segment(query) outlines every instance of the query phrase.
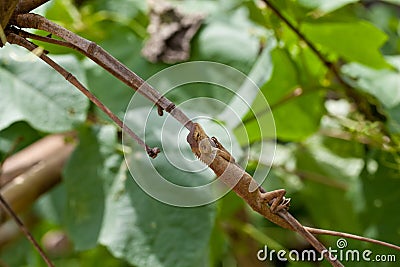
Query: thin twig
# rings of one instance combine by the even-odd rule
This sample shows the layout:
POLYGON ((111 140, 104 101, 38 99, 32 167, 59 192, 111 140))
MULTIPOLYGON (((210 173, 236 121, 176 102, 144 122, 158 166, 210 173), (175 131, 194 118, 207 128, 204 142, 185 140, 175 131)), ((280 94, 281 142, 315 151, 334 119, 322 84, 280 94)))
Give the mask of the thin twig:
POLYGON ((95 43, 81 37, 57 24, 52 22, 41 16, 36 14, 23 14, 16 17, 16 25, 22 28, 33 28, 43 30, 60 37, 74 46, 80 52, 81 52, 127 85, 141 94, 157 105, 161 111, 164 110, 171 114, 172 116, 188 129, 190 130, 193 124, 193 122, 184 114, 182 110, 176 107, 174 103, 162 95, 141 78, 95 43))
POLYGON ((49 267, 54 267, 54 265, 50 259, 48 257, 41 247, 27 228, 10 206, 8 204, 1 194, 0 195, 0 201, 1 205, 3 208, 11 218, 13 218, 16 223, 27 238, 32 244, 49 267))
MULTIPOLYGON (((42 53, 38 55, 34 53, 36 55, 64 77, 68 81, 84 94, 112 120, 122 129, 128 133, 138 144, 144 148, 150 157, 155 158, 160 151, 158 147, 151 148, 125 124, 107 107, 95 96, 81 84, 77 78, 58 64, 44 54, 42 53)), ((36 50, 37 46, 16 34, 10 33, 8 36, 8 42, 19 45, 31 51, 36 50)))
POLYGON ((75 140, 75 133, 71 132, 70 133, 56 134, 48 135, 33 143, 21 150, 8 157, 7 158, 2 166, 2 172, 0 176, 0 188, 4 186, 10 182, 15 178, 24 173, 31 171, 34 166, 43 161, 45 161, 49 158, 54 158, 54 154, 61 154, 67 144, 74 143, 71 141, 66 142, 66 139, 75 140))
POLYGON ((382 241, 374 239, 364 237, 352 234, 335 231, 322 229, 318 229, 309 227, 303 227, 311 233, 315 234, 324 235, 336 236, 339 237, 348 238, 352 239, 371 243, 388 247, 400 251, 400 247, 396 245, 382 241))
POLYGON ((77 48, 73 45, 63 40, 60 40, 56 39, 46 36, 42 36, 24 31, 19 29, 13 29, 18 35, 24 38, 28 38, 44 42, 57 45, 62 46, 73 49, 77 50, 77 48))

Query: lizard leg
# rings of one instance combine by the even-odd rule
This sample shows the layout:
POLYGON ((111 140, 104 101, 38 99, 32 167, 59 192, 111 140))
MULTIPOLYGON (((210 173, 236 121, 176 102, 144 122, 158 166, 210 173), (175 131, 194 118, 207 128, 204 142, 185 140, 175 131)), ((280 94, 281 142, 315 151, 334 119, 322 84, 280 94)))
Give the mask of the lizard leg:
POLYGON ((286 190, 284 189, 279 189, 277 190, 271 191, 263 193, 260 192, 261 196, 262 199, 270 205, 270 208, 273 213, 275 213, 283 209, 288 209, 290 204, 290 198, 285 198, 286 190))
POLYGON ((220 149, 219 150, 218 154, 226 160, 230 162, 235 162, 235 159, 233 157, 223 146, 217 139, 216 137, 212 137, 211 139, 215 144, 216 148, 220 149))

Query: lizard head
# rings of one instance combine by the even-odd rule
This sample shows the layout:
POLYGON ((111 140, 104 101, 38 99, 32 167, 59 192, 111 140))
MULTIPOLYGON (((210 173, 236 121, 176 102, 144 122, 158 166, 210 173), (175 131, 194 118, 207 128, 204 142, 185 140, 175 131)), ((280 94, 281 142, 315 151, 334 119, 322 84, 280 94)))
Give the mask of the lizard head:
POLYGON ((213 150, 216 146, 215 142, 210 138, 207 135, 201 126, 197 123, 193 123, 192 128, 189 133, 187 137, 187 141, 190 145, 193 152, 198 158, 208 165, 212 162, 215 155, 212 154, 213 150))

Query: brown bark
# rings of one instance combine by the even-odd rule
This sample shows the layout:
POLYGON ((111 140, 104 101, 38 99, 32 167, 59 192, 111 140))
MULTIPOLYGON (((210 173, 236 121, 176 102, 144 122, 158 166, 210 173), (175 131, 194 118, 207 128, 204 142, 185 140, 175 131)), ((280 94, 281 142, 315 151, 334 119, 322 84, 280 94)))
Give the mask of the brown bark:
POLYGON ((56 134, 54 135, 50 135, 34 143, 28 147, 13 155, 7 158, 4 162, 1 168, 0 175, 0 188, 17 176, 20 175, 39 162, 48 159, 53 154, 65 147, 65 140, 68 135, 62 134, 56 134))
POLYGON ((16 9, 16 13, 19 14, 27 13, 36 8, 40 6, 49 1, 50 0, 20 0, 18 4, 16 9))
MULTIPOLYGON (((28 155, 34 157, 29 160, 25 155, 17 156, 24 160, 20 161, 21 165, 16 167, 15 170, 20 170, 24 169, 25 171, 1 188, 0 193, 7 202, 12 208, 17 213, 27 209, 37 198, 57 184, 61 179, 62 167, 74 149, 74 145, 71 143, 64 143, 61 145, 53 140, 49 141, 55 146, 48 149, 46 158, 43 158, 37 144, 32 148, 30 147, 26 149, 28 155), (33 162, 37 162, 33 166, 26 170, 25 167, 33 162), (32 150, 38 152, 38 154, 32 154, 32 150), (41 160, 37 161, 40 157, 41 160)), ((0 210, 0 221, 4 221, 6 217, 4 210, 0 210)), ((43 144, 43 139, 40 141, 45 148, 47 144, 43 144)), ((48 142, 49 138, 45 138, 48 142)), ((24 150, 20 152, 24 154, 24 150)))
POLYGON ((19 1, 17 0, 1 0, 0 3, 0 24, 3 29, 6 27, 9 21, 12 16, 15 9, 19 1))

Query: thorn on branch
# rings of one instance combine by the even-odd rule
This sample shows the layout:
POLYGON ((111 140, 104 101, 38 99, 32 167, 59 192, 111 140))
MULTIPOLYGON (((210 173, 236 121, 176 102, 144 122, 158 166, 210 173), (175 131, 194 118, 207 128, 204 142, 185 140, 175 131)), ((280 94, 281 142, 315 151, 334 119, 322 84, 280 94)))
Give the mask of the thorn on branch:
POLYGON ((154 158, 152 159, 156 158, 159 153, 160 153, 160 149, 157 147, 151 148, 146 145, 146 151, 149 157, 154 158))
POLYGON ((163 116, 163 108, 161 106, 157 105, 157 109, 158 113, 159 116, 163 116))

